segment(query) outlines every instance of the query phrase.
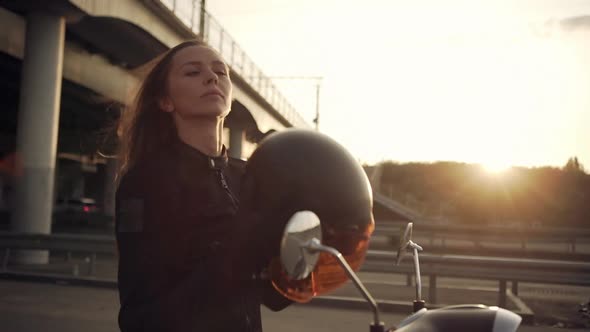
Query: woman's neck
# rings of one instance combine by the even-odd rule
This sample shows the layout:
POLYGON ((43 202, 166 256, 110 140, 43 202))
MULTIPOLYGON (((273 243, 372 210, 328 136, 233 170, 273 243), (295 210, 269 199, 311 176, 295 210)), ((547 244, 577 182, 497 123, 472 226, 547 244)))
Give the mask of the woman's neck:
POLYGON ((224 119, 220 117, 212 119, 208 118, 199 118, 192 121, 187 121, 183 120, 179 121, 175 121, 180 140, 207 155, 212 157, 221 155, 223 144, 223 127, 224 119))

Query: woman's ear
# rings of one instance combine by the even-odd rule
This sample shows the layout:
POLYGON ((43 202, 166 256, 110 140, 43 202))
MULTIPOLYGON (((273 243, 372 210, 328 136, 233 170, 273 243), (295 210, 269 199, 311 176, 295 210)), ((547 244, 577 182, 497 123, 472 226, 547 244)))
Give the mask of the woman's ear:
POLYGON ((174 111, 174 106, 172 102, 169 97, 164 97, 159 100, 159 106, 162 111, 170 113, 174 111))

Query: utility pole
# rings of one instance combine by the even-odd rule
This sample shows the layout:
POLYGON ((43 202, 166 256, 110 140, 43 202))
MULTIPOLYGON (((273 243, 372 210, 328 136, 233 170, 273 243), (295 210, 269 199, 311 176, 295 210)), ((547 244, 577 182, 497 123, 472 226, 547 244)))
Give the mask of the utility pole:
POLYGON ((205 8, 206 2, 206 0, 200 0, 200 11, 199 30, 199 34, 201 41, 205 41, 205 26, 206 12, 205 8))
POLYGON ((314 81, 316 85, 316 112, 315 117, 313 121, 314 122, 316 131, 319 131, 320 111, 319 102, 320 104, 320 95, 321 83, 324 77, 320 76, 271 76, 270 79, 275 80, 299 80, 314 81))
POLYGON ((319 111, 320 91, 320 82, 322 81, 318 81, 316 84, 316 116, 314 120, 312 121, 314 122, 316 127, 316 131, 319 131, 320 111, 319 111))

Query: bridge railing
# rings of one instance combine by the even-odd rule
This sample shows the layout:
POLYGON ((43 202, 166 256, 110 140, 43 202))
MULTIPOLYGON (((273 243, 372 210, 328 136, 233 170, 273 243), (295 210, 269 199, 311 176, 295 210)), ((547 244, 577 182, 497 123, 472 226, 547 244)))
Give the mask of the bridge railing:
POLYGON ((241 77, 283 117, 292 125, 296 127, 308 128, 309 125, 279 90, 269 77, 254 63, 246 53, 216 19, 211 14, 206 11, 201 12, 200 4, 201 0, 160 0, 158 1, 171 11, 182 23, 194 33, 202 37, 205 42, 219 52, 232 71, 241 77))

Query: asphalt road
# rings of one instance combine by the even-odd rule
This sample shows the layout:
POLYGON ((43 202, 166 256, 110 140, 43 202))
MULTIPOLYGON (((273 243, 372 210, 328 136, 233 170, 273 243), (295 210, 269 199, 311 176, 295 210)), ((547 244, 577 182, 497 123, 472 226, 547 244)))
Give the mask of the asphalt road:
MULTIPOLYGON (((116 331, 116 313, 118 306, 116 291, 112 290, 16 282, 0 281, 0 332, 9 331, 36 331, 41 330, 78 331, 82 327, 89 331, 116 331)), ((355 311, 313 306, 292 306, 283 312, 277 313, 264 312, 264 323, 266 330, 299 331, 303 328, 308 331, 359 331, 366 328, 371 315, 368 311, 355 311)), ((561 285, 539 285, 521 283, 519 289, 519 295, 535 312, 550 315, 552 320, 543 322, 551 325, 558 321, 571 321, 577 310, 576 304, 590 300, 590 288, 561 285)), ((479 303, 494 305, 497 300, 497 282, 479 280, 448 278, 441 278, 437 281, 439 286, 438 297, 440 303, 451 304, 463 303, 468 299, 475 299, 479 303), (469 295, 456 295, 467 291, 469 295)), ((388 274, 363 272, 359 276, 376 298, 397 300, 402 299, 410 301, 413 295, 413 290, 404 286, 406 281, 404 276, 388 274)), ((116 270, 112 260, 108 259, 99 260, 97 266, 97 275, 114 280, 116 270)), ((93 229, 73 227, 68 227, 54 231, 90 233, 100 234, 112 232, 108 228, 98 227, 93 229)), ((337 291, 339 296, 360 297, 357 290, 350 285, 337 291)), ((384 320, 392 325, 402 319, 404 315, 390 314, 384 316, 384 320)), ((552 331, 550 327, 523 326, 520 331, 552 331)), ((62 263, 65 273, 71 273, 71 264, 62 263)), ((85 264, 80 264, 80 271, 83 276, 85 264)), ((426 286, 428 281, 425 276, 423 281, 426 286)), ((423 294, 428 295, 428 290, 424 289, 423 294)))
MULTIPOLYGON (((49 331, 70 332, 83 330, 89 332, 105 332, 118 331, 116 320, 118 308, 117 290, 22 282, 0 281, 0 332, 20 332, 49 331)), ((300 332, 367 331, 369 322, 372 317, 370 311, 337 309, 307 305, 294 305, 279 313, 263 310, 263 323, 265 331, 300 332)), ((567 332, 582 331, 579 329, 567 329, 542 326, 521 326, 519 332, 567 332)), ((382 313, 382 319, 388 326, 392 326, 403 319, 403 315, 387 313, 382 313)))

